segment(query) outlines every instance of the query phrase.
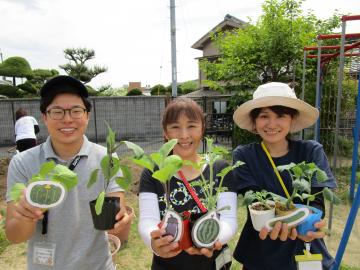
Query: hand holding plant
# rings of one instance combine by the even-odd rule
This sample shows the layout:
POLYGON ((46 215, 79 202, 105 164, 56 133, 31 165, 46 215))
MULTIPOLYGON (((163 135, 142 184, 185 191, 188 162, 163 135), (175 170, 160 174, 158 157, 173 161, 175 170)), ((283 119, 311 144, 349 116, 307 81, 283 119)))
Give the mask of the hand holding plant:
MULTIPOLYGON (((104 177, 103 190, 99 194, 96 200, 95 207, 96 214, 99 215, 102 213, 103 206, 105 198, 106 192, 111 181, 113 180, 120 186, 124 189, 128 188, 131 182, 132 177, 130 169, 126 165, 122 164, 120 159, 116 156, 116 151, 123 142, 116 144, 115 138, 116 134, 106 122, 108 130, 108 134, 106 139, 107 153, 100 162, 101 171, 104 177), (122 176, 119 176, 120 169, 122 173, 122 176)), ((88 189, 97 182, 99 174, 100 169, 94 169, 91 173, 87 186, 88 189)))
POLYGON ((22 183, 17 183, 11 188, 10 195, 11 199, 16 202, 19 201, 21 195, 24 189, 26 189, 26 198, 29 203, 37 207, 45 209, 56 206, 61 203, 64 198, 65 193, 77 185, 78 181, 77 175, 67 167, 60 164, 56 164, 53 160, 42 164, 39 173, 32 176, 28 183, 28 187, 22 183))

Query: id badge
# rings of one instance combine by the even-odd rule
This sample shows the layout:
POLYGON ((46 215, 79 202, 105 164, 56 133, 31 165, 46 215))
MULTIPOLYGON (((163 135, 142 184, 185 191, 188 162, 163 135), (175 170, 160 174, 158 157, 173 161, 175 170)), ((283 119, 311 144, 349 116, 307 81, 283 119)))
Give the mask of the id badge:
POLYGON ((219 254, 215 260, 216 268, 216 270, 220 270, 223 266, 231 262, 232 260, 232 255, 229 247, 225 247, 222 252, 219 254))
POLYGON ((35 264, 49 266, 54 266, 55 262, 55 253, 56 245, 55 243, 41 242, 36 242, 35 244, 34 242, 33 259, 33 263, 35 264))

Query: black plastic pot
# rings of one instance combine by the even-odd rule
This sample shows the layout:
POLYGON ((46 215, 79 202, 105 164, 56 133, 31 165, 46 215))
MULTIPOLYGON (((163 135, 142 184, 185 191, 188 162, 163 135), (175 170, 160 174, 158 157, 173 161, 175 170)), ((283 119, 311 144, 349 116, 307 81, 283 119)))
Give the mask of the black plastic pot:
POLYGON ((116 222, 115 218, 117 213, 120 211, 120 201, 119 197, 105 197, 105 198, 101 214, 97 216, 95 209, 96 200, 89 202, 90 206, 91 215, 93 220, 94 228, 98 230, 108 230, 113 229, 116 222))

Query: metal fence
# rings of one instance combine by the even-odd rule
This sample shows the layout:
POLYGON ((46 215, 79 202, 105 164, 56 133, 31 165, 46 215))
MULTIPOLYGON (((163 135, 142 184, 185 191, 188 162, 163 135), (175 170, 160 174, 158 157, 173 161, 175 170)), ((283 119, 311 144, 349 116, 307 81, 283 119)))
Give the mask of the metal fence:
MULTIPOLYGON (((124 140, 141 141, 144 145, 162 141, 161 115, 165 107, 165 97, 161 96, 149 97, 138 96, 134 97, 91 97, 92 108, 89 123, 86 134, 90 140, 98 143, 105 142, 107 131, 105 121, 107 121, 117 135, 117 140, 124 140)), ((16 110, 21 107, 38 120, 40 131, 37 137, 39 142, 43 142, 47 136, 47 130, 44 124, 41 120, 41 114, 39 109, 40 99, 10 99, 8 100, 0 100, 0 126, 2 131, 0 133, 0 146, 9 148, 15 144, 14 131, 15 116, 14 115, 16 110)))
MULTIPOLYGON (((90 97, 92 107, 89 124, 86 133, 89 140, 102 144, 105 141, 107 133, 106 120, 116 133, 116 140, 128 140, 133 141, 143 147, 146 152, 157 150, 163 141, 163 137, 161 123, 161 118, 168 98, 164 96, 129 96, 124 97, 90 97)), ((37 119, 40 128, 40 132, 37 137, 39 143, 43 142, 48 135, 46 127, 41 119, 41 114, 39 109, 40 103, 40 99, 9 99, 0 101, 0 125, 2 132, 0 132, 0 158, 12 155, 6 151, 15 144, 14 130, 15 118, 15 111, 21 107, 26 110, 30 116, 31 115, 37 119)), ((215 141, 231 148, 232 142, 232 115, 224 112, 230 96, 216 96, 214 97, 201 97, 193 98, 203 109, 205 113, 206 123, 206 130, 205 135, 212 136, 215 141)))

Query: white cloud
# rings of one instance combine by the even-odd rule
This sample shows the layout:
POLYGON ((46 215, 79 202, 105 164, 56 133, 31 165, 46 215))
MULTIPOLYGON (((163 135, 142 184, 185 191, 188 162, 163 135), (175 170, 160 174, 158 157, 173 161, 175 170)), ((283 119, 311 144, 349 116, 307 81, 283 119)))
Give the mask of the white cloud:
MULTIPOLYGON (((143 85, 148 84, 154 85, 160 82, 167 85, 171 82, 170 25, 170 14, 169 7, 170 1, 158 0, 145 1, 141 0, 124 1, 112 0, 14 0, 0 0, 0 8, 1 12, 0 21, 0 48, 5 58, 12 56, 21 56, 26 58, 33 68, 57 68, 66 62, 62 51, 68 47, 85 47, 95 49, 96 57, 91 63, 109 67, 107 72, 98 76, 90 83, 94 86, 110 83, 114 86, 120 86, 131 81, 141 81, 143 85)), ((249 16, 255 22, 261 11, 261 1, 215 0, 176 0, 177 56, 178 82, 197 78, 198 74, 196 57, 200 56, 201 52, 190 48, 194 43, 221 21, 227 13, 247 22, 249 16)), ((303 5, 305 9, 311 8, 317 16, 323 19, 329 17, 337 7, 342 13, 360 14, 360 7, 357 0, 340 2, 333 0, 326 1, 326 5, 316 0, 307 0, 303 5)), ((348 31, 360 32, 360 25, 354 22, 348 22, 348 31)))

